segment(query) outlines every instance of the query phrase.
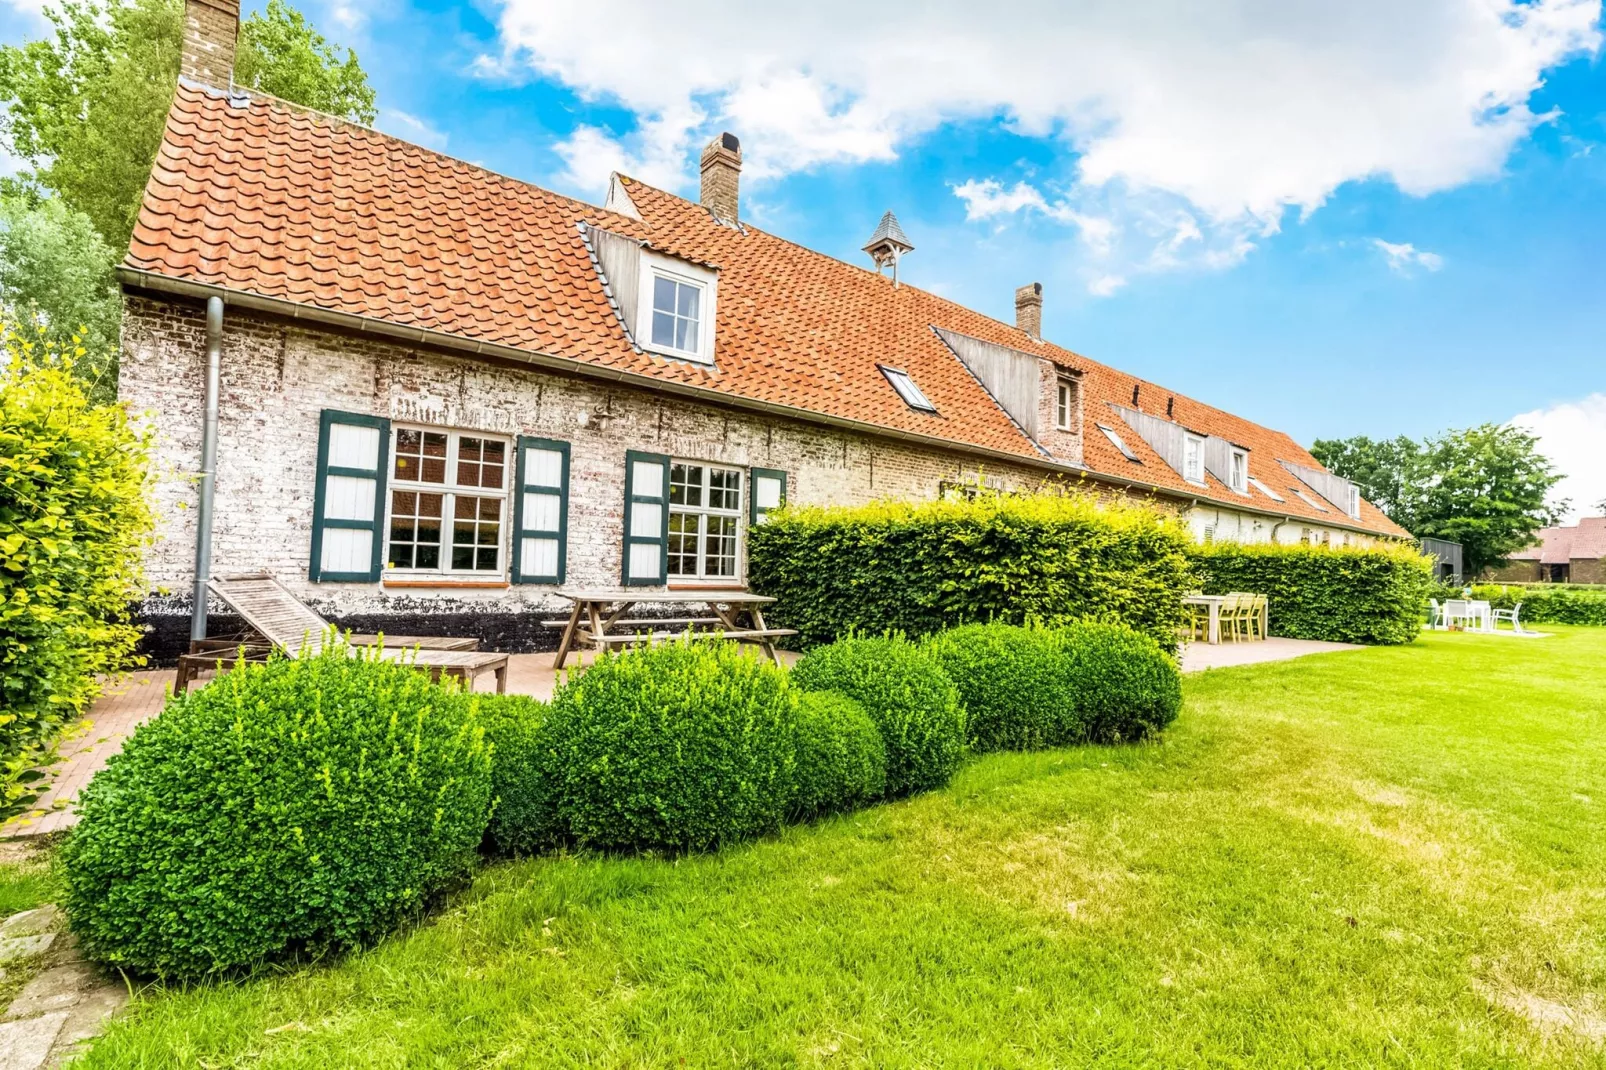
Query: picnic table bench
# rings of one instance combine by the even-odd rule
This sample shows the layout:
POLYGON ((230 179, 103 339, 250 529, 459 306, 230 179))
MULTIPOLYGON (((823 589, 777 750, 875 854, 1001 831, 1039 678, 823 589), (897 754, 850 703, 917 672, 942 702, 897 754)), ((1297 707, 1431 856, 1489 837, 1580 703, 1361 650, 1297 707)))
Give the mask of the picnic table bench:
POLYGON ((780 661, 773 641, 796 633, 795 629, 771 628, 764 621, 763 608, 775 599, 741 589, 621 590, 557 591, 558 596, 574 603, 567 619, 541 621, 544 626, 563 629, 554 661, 554 669, 561 669, 576 644, 582 642, 599 651, 614 646, 656 643, 698 634, 718 633, 731 640, 756 643, 777 665, 780 661), (638 605, 678 605, 706 604, 710 614, 678 617, 626 617, 638 605))

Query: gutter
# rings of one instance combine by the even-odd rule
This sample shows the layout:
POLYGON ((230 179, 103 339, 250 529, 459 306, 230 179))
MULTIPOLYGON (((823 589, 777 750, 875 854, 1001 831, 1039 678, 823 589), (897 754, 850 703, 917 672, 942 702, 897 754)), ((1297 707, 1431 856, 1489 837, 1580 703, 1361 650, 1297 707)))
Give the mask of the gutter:
MULTIPOLYGON (((411 327, 376 318, 335 311, 212 284, 180 279, 121 264, 116 270, 120 283, 136 289, 203 300, 220 298, 228 305, 282 318, 464 354, 490 358, 574 376, 608 382, 710 404, 939 449, 1087 479, 1131 490, 1183 500, 1190 497, 1147 483, 1128 480, 1046 457, 1020 454, 739 396, 715 389, 670 381, 642 374, 429 329, 411 327)), ((1375 537, 1382 533, 1356 527, 1347 529, 1375 537)))

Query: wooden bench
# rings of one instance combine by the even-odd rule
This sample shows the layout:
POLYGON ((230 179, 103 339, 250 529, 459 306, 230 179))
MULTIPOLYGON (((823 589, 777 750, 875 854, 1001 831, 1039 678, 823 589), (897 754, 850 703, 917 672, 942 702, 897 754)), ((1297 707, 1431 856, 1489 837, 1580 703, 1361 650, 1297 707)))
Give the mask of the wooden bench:
MULTIPOLYGON (((274 578, 269 572, 213 578, 207 589, 230 606, 265 643, 247 642, 247 661, 268 656, 261 647, 278 648, 293 656, 320 651, 334 629, 274 578)), ((498 693, 505 692, 508 662, 507 654, 477 651, 478 641, 469 637, 352 636, 349 646, 372 646, 385 641, 379 656, 387 660, 403 660, 437 680, 444 675, 458 677, 471 687, 474 678, 484 672, 494 673, 498 693)), ((226 649, 207 648, 210 643, 228 644, 229 640, 199 640, 203 647, 181 658, 174 691, 183 692, 196 672, 209 668, 222 668, 232 661, 226 649)))
MULTIPOLYGON (((184 694, 201 672, 211 671, 226 672, 242 659, 248 663, 259 663, 267 660, 275 645, 258 633, 239 638, 191 640, 188 653, 179 655, 174 693, 184 694)), ((478 651, 479 640, 471 637, 396 636, 373 634, 350 634, 345 637, 349 645, 364 647, 377 645, 382 641, 387 648, 399 650, 419 649, 423 650, 478 651)))

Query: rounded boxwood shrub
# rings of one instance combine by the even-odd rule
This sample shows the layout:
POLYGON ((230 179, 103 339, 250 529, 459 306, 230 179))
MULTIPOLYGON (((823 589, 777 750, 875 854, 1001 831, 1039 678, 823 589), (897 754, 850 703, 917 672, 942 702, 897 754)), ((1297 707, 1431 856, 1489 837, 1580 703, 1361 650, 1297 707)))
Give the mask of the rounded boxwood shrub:
POLYGON ((886 747, 877 728, 860 703, 836 692, 806 692, 799 696, 797 715, 797 756, 791 812, 795 818, 804 819, 829 812, 855 809, 879 798, 885 793, 886 769, 886 747))
POLYGON ((877 638, 848 638, 812 650, 792 668, 792 681, 806 691, 837 691, 859 701, 880 731, 887 753, 886 793, 890 798, 938 787, 947 782, 965 755, 965 720, 955 687, 931 654, 900 636, 877 638))
POLYGON ((965 625, 936 635, 926 644, 957 688, 965 710, 970 746, 978 752, 1034 749, 1074 741, 1083 734, 1067 672, 1068 661, 1063 641, 1050 631, 999 623, 965 625))
POLYGON ((770 832, 781 825, 792 793, 796 699, 783 671, 725 641, 688 640, 599 657, 585 672, 557 689, 549 712, 547 738, 557 782, 557 813, 568 834, 581 845, 610 849, 698 850, 770 832))
POLYGON ((491 787, 493 807, 486 837, 491 847, 504 855, 530 855, 557 844, 562 838, 545 734, 549 705, 528 696, 508 694, 483 694, 473 696, 487 741, 492 745, 491 787))
POLYGON ((228 972, 287 955, 355 947, 377 938, 420 909, 431 895, 471 871, 486 826, 491 776, 489 751, 466 696, 405 665, 350 655, 341 643, 316 656, 243 665, 199 690, 172 699, 161 714, 139 728, 82 793, 79 823, 64 846, 65 909, 88 955, 132 972, 186 980, 228 972))
POLYGON ((1067 656, 1069 685, 1087 738, 1095 742, 1117 742, 1138 739, 1161 730, 1175 720, 1181 705, 1181 683, 1178 665, 1153 639, 1122 624, 1082 622, 1057 630, 1067 656))

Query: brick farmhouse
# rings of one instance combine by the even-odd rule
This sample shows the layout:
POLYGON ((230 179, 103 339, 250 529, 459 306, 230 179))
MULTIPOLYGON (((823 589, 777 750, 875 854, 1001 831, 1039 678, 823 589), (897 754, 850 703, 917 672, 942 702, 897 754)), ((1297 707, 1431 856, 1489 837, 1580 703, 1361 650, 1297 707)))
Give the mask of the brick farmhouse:
POLYGON ((873 267, 852 266, 759 230, 741 217, 739 140, 723 134, 704 150, 699 202, 614 174, 603 207, 578 202, 365 128, 231 86, 238 0, 189 0, 180 80, 120 279, 126 296, 120 395, 155 424, 162 530, 148 557, 146 619, 172 641, 187 627, 196 573, 270 570, 327 614, 349 624, 415 633, 459 629, 514 648, 540 640, 530 609, 551 607, 557 585, 729 586, 743 582, 745 531, 782 502, 855 503, 882 497, 929 498, 982 484, 1012 491, 1071 486, 1152 500, 1182 516, 1200 539, 1358 544, 1407 535, 1286 435, 1092 361, 1041 337, 1042 288, 1016 290, 1016 323, 998 322, 898 280, 898 259, 912 247, 889 212, 868 249, 873 267), (202 456, 213 403, 215 464, 202 456), (198 551, 198 525, 212 532, 205 556, 198 551), (211 521, 199 518, 211 484, 211 521))
POLYGON ((1505 561, 1489 570, 1489 578, 1502 582, 1521 583, 1552 582, 1590 584, 1606 584, 1606 516, 1582 518, 1576 525, 1545 528, 1537 532, 1533 544, 1508 556, 1505 561))

